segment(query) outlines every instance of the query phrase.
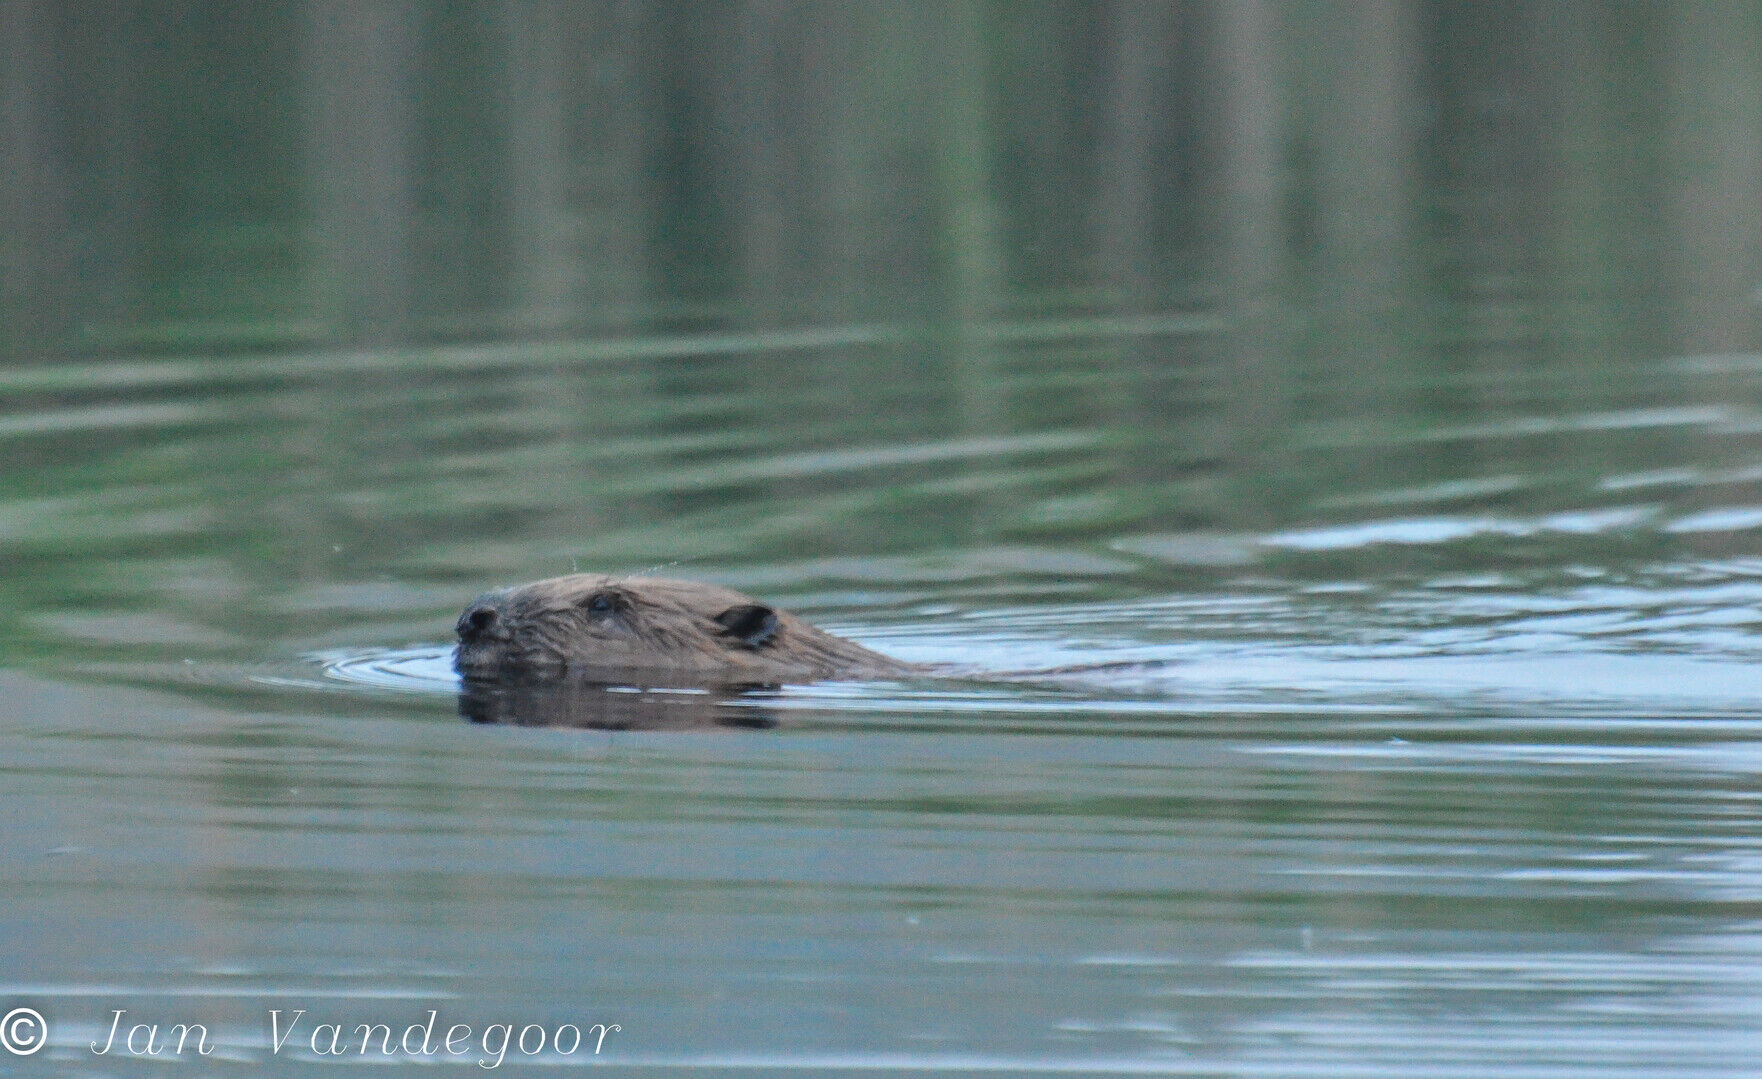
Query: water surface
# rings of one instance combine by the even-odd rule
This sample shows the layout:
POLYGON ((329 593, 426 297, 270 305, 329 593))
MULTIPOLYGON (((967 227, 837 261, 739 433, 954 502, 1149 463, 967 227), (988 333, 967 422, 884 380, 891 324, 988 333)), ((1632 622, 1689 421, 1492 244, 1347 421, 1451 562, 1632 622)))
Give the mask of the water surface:
MULTIPOLYGON (((669 569, 761 593, 893 655, 961 665, 960 676, 798 687, 716 703, 738 728, 615 732, 469 724, 461 719, 446 637, 454 612, 482 586, 576 564, 622 566, 680 513, 705 537, 768 521, 815 536, 947 483, 950 463, 1058 504, 1038 461, 1076 461, 1116 437, 1094 428, 974 444, 907 441, 863 453, 775 453, 737 466, 635 423, 591 442, 427 444, 424 467, 400 468, 389 449, 299 499, 284 463, 252 464, 260 426, 172 418, 220 393, 291 443, 316 420, 289 401, 334 388, 322 356, 287 381, 241 390, 189 373, 98 467, 57 450, 81 425, 12 434, 57 492, 9 503, 10 548, 37 573, 13 583, 16 668, 5 677, 7 994, 51 1020, 50 1066, 96 1075, 124 1066, 92 1054, 118 1008, 147 1023, 203 1022, 223 1057, 253 1071, 320 1068, 310 1035, 317 1023, 451 1026, 613 1024, 598 1059, 637 1073, 1502 1074, 1731 1073, 1755 1046, 1762 857, 1756 813, 1762 746, 1755 677, 1762 562, 1739 553, 1750 528, 1742 467, 1705 462, 1705 442, 1746 439, 1740 412, 1653 408, 1581 416, 1489 418, 1465 439, 1495 458, 1544 432, 1575 467, 1491 475, 1473 464, 1429 485, 1318 491, 1307 523, 1262 530, 1129 528, 836 558, 787 558, 788 539, 744 562, 685 556, 669 569), (561 475, 586 451, 662 500, 730 482, 702 507, 628 512, 557 565, 536 545, 472 544, 423 519, 471 517, 483 487, 442 474, 561 475), (1625 458, 1625 440, 1662 425, 1696 436, 1645 472, 1625 458), (890 470, 841 501, 825 494, 868 468, 890 470), (305 1025, 276 1053, 272 1025, 303 1009, 305 1025), (284 499, 305 536, 263 520, 284 499), (214 483, 250 505, 190 493, 214 483)), ((552 501, 539 489, 497 485, 485 523, 552 501)), ((497 406, 463 376, 451 406, 487 417, 497 406)), ((703 390, 630 399, 690 412, 703 390)), ((1692 366, 1660 360, 1658 384, 1693 386, 1692 366)), ((1385 432, 1376 452, 1399 457, 1415 443, 1385 432)), ((339 1066, 374 1062, 355 1036, 339 1066)), ((573 377, 605 383, 596 360, 573 377)))
POLYGON ((0 1009, 36 1008, 50 1032, 38 1056, 0 1055, 0 1075, 157 1075, 173 1055, 204 1072, 309 1076, 355 1067, 607 1066, 626 1075, 1740 1076, 1755 1071, 1762 1013, 1762 340, 1756 324, 1760 32, 1742 5, 917 5, 884 16, 745 5, 292 5, 167 20, 7 6, 0 261, 0 1009), (737 587, 939 674, 728 695, 605 694, 597 710, 662 730, 467 722, 448 658, 453 619, 483 589, 578 570, 689 576, 737 587))

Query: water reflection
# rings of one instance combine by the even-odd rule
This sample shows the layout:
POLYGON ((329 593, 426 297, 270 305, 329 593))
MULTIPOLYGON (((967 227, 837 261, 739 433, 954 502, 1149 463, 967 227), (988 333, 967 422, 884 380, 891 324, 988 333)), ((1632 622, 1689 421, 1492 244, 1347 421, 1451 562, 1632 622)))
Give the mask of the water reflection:
POLYGON ((713 728, 763 729, 776 726, 777 720, 756 706, 769 691, 761 687, 698 689, 597 683, 580 679, 548 679, 465 677, 460 680, 459 713, 470 722, 604 730, 687 730, 713 728), (729 707, 737 699, 744 707, 729 707))
MULTIPOLYGON (((1496 397, 1479 364, 1505 350, 1535 348, 1580 373, 1561 403, 1600 398, 1597 380, 1623 353, 1744 349, 1758 267, 1746 241, 1761 182, 1748 149, 1759 106, 1746 89, 1758 31, 1741 11, 1708 4, 1624 9, 1580 2, 1498 8, 1401 2, 1370 9, 961 5, 904 9, 880 21, 836 5, 804 22, 761 5, 588 2, 569 6, 406 4, 382 12, 302 0, 244 19, 222 4, 185 21, 127 20, 32 4, 9 16, 8 151, 4 343, 17 349, 163 348, 631 334, 711 321, 770 328, 817 322, 947 322, 964 345, 940 360, 956 406, 977 429, 993 427, 998 367, 969 327, 1022 307, 1122 317, 1221 305, 1229 317, 1232 384, 1200 453, 1277 426, 1317 388, 1291 368, 1312 362, 1355 377, 1320 390, 1334 412, 1371 416, 1414 403, 1408 379, 1441 362, 1496 397)), ((1133 395, 1150 417, 1180 404, 1164 380, 1144 380, 1133 395)), ((1151 346, 1097 359, 1119 377, 1168 352, 1151 346)))
POLYGON ((1762 727, 1762 360, 1755 351, 1759 28, 1743 5, 1193 4, 714 5, 299 2, 156 19, 103 6, 1 3, 0 456, 0 993, 50 1015, 53 1067, 84 1076, 111 1008, 212 1023, 229 1057, 265 1074, 308 1074, 316 1057, 272 1054, 265 1009, 309 1007, 341 1022, 620 1022, 613 1064, 652 1072, 1537 1075, 1747 1075, 1757 1055, 1762 727), (487 587, 582 569, 706 578, 952 676, 720 695, 459 685, 441 643, 462 605, 487 587))
POLYGON ((1097 1074, 1318 1071, 1508 1075, 1515 1060, 1534 1071, 1654 1074, 1661 1055, 1687 1074, 1739 1074, 1760 1013, 1753 911, 1762 890, 1753 814, 1762 731, 1755 720, 1442 718, 1424 710, 1150 710, 1127 732, 1080 697, 994 697, 988 714, 968 722, 952 689, 913 701, 853 684, 804 690, 789 704, 793 728, 756 738, 686 730, 590 737, 579 731, 462 724, 442 707, 428 712, 210 709, 170 695, 76 689, 3 674, 8 798, 33 825, 9 832, 6 900, 55 936, 6 935, 7 994, 32 998, 62 1033, 52 1049, 69 1072, 93 1074, 84 1050, 112 1009, 211 1020, 231 1055, 271 1074, 299 1074, 314 1057, 271 1055, 263 1015, 273 1006, 401 1029, 435 1007, 451 1023, 613 1021, 625 1028, 606 1064, 703 1072, 952 1069, 1097 1074), (117 919, 114 881, 125 875, 137 900, 117 919))

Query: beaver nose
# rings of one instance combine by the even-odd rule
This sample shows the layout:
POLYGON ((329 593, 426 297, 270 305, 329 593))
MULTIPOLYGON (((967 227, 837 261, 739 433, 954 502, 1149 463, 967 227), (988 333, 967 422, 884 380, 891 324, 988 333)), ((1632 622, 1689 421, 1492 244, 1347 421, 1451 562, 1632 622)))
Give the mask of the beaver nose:
POLYGON ((479 601, 468 607, 460 616, 455 627, 458 637, 463 641, 469 641, 492 632, 501 623, 501 613, 492 605, 479 601))

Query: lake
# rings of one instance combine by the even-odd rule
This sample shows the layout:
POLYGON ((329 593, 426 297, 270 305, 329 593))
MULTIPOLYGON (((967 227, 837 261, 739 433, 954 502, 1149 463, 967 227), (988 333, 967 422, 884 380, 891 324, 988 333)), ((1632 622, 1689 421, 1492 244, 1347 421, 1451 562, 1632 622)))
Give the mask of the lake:
POLYGON ((777 5, 268 5, 258 20, 216 4, 165 24, 9 5, 11 175, 0 381, 0 1023, 2 1075, 315 1074, 353 1067, 600 1067, 628 1075, 1741 1076, 1762 1048, 1762 244, 1762 24, 1738 9, 1604 5, 1063 5, 792 11, 777 5), (469 722, 450 663, 454 618, 485 588, 580 570, 696 578, 740 588, 895 657, 956 668, 915 678, 595 700, 636 723, 469 722))

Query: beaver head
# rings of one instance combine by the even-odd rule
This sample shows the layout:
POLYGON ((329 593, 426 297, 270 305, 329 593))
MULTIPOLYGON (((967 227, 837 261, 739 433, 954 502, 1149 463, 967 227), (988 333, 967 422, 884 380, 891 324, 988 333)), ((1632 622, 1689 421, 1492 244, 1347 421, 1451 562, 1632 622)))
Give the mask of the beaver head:
POLYGON ((839 677, 885 676, 910 672, 911 666, 825 632, 796 617, 727 588, 698 582, 644 577, 617 578, 592 574, 578 574, 487 592, 467 606, 455 625, 459 640, 454 663, 462 674, 477 677, 502 674, 557 676, 568 673, 592 680, 735 684, 762 684, 839 677))

